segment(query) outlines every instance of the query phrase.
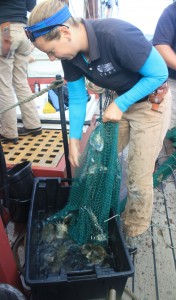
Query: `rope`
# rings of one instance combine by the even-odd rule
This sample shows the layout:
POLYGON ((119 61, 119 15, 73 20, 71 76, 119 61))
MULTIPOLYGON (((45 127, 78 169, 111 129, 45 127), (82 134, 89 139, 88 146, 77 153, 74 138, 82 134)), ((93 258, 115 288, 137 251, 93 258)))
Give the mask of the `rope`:
POLYGON ((6 109, 0 110, 0 114, 5 112, 11 109, 24 103, 25 103, 29 102, 38 97, 42 95, 48 91, 52 89, 61 87, 62 86, 64 81, 62 79, 60 80, 56 80, 51 83, 48 87, 41 90, 40 92, 32 94, 33 95, 29 97, 22 101, 20 101, 16 103, 11 106, 7 107, 6 109))
POLYGON ((95 85, 95 84, 87 80, 86 81, 86 87, 92 91, 92 92, 100 94, 104 92, 105 90, 105 89, 95 85))
POLYGON ((140 300, 129 288, 125 287, 124 291, 127 295, 131 297, 132 300, 140 300))
POLYGON ((13 252, 17 267, 19 271, 23 276, 24 274, 24 269, 21 265, 20 258, 18 253, 18 249, 22 242, 23 240, 24 244, 24 248, 25 248, 26 240, 26 230, 23 230, 20 234, 15 242, 14 247, 13 245, 12 252, 13 252))
POLYGON ((91 19, 90 10, 89 9, 88 0, 84 0, 84 6, 85 6, 87 10, 88 18, 91 19))
POLYGON ((92 5, 93 13, 93 17, 95 20, 95 1, 92 1, 92 5))

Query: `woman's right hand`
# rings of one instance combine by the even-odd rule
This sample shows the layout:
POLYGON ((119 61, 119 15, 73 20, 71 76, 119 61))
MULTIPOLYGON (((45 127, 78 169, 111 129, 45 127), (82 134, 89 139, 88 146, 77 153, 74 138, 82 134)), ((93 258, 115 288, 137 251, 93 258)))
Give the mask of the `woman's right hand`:
POLYGON ((79 165, 80 149, 80 140, 72 138, 69 141, 69 160, 72 166, 74 167, 78 167, 79 165))

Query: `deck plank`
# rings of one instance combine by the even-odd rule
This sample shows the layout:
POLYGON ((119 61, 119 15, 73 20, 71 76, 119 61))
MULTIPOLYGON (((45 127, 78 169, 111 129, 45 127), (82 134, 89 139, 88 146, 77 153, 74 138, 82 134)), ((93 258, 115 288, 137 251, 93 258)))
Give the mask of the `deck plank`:
MULTIPOLYGON (((175 219, 176 211, 176 172, 171 170, 171 175, 161 183, 161 186, 154 189, 154 202, 151 226, 150 232, 154 235, 152 239, 148 234, 148 237, 144 239, 134 258, 135 273, 133 278, 129 278, 126 286, 133 291, 137 299, 144 300, 176 300, 176 249, 171 249, 168 245, 176 248, 176 217, 175 219), (169 231, 169 225, 173 230, 169 231)), ((174 150, 170 141, 165 139, 163 147, 158 160, 158 165, 162 164, 174 150)), ((130 299, 126 292, 124 291, 122 299, 126 300, 130 299)))
POLYGON ((153 225, 153 229, 155 244, 154 250, 155 252, 156 274, 157 278, 157 283, 158 295, 156 299, 165 300, 163 299, 171 300, 176 299, 176 275, 172 249, 167 246, 167 244, 171 244, 170 239, 168 227, 168 220, 166 211, 168 206, 170 206, 170 199, 167 195, 166 190, 164 190, 164 196, 159 190, 155 194, 155 208, 153 212, 153 217, 152 219, 155 224, 158 224, 159 228, 153 225), (165 202, 167 198, 167 203, 165 202))
POLYGON ((153 260, 152 245, 151 237, 150 236, 144 241, 143 241, 138 252, 135 257, 134 263, 135 267, 134 282, 135 280, 134 292, 136 296, 140 299, 156 299, 155 279, 154 272, 153 260))

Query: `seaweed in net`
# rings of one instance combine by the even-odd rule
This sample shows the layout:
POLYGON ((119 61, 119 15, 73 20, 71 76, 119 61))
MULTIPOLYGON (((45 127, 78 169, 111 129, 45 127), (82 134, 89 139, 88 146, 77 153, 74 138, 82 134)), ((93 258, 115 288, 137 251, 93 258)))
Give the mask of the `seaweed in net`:
POLYGON ((117 216, 120 211, 119 198, 121 175, 121 167, 118 158, 117 150, 118 132, 118 123, 104 123, 100 122, 90 136, 87 145, 80 158, 80 166, 75 171, 75 179, 73 182, 67 205, 61 210, 52 215, 45 220, 45 224, 58 221, 68 223, 68 232, 71 238, 81 245, 89 242, 102 243, 107 242, 108 238, 108 222, 104 222, 109 218, 110 211, 112 208, 117 216))

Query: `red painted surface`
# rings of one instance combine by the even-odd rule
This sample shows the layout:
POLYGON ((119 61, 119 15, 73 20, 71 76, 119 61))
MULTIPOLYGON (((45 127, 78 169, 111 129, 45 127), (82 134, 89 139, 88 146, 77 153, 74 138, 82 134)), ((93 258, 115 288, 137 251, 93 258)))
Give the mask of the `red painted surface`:
POLYGON ((65 159, 64 154, 56 167, 51 167, 53 168, 38 166, 39 167, 32 166, 32 169, 35 177, 67 177, 66 174, 65 159))
POLYGON ((0 283, 4 283, 9 284, 17 288, 22 291, 23 291, 21 282, 17 267, 15 262, 13 254, 7 237, 6 232, 3 225, 1 217, 0 218, 0 283))

